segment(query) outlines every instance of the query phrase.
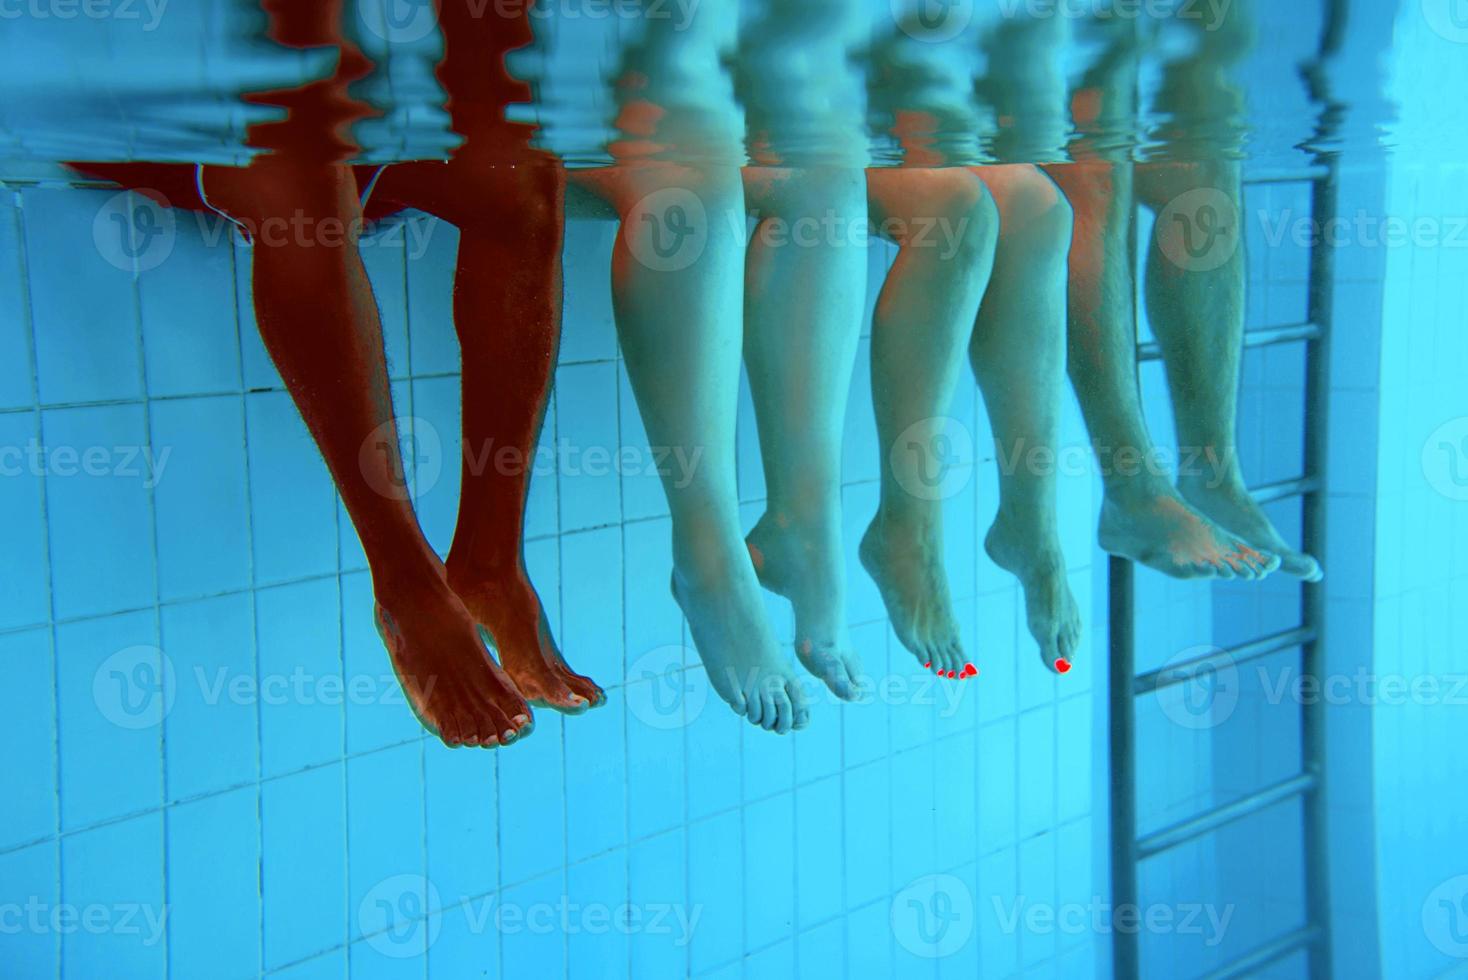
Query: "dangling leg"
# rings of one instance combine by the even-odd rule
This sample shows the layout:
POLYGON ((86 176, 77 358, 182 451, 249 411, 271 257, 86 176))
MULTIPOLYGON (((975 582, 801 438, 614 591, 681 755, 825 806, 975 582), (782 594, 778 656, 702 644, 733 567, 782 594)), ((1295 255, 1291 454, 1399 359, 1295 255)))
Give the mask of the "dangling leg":
POLYGON ((1159 214, 1181 195, 1198 191, 1199 208, 1209 207, 1235 225, 1228 240, 1211 239, 1218 254, 1205 254, 1200 261, 1188 261, 1188 248, 1205 244, 1187 239, 1190 232, 1210 233, 1208 228, 1187 226, 1203 212, 1166 215, 1180 220, 1158 220, 1148 250, 1145 286, 1150 321, 1164 354, 1182 460, 1202 452, 1207 472, 1181 472, 1177 487, 1185 499, 1205 516, 1260 550, 1281 556, 1283 571, 1313 582, 1323 577, 1317 560, 1288 545, 1250 495, 1237 458, 1236 423, 1243 345, 1246 265, 1237 226, 1242 214, 1242 183, 1237 162, 1141 164, 1137 174, 1138 198, 1159 214))
POLYGON ((998 220, 993 201, 981 181, 966 169, 871 169, 867 176, 871 217, 879 228, 913 230, 912 236, 896 235, 899 252, 879 295, 872 326, 872 388, 882 466, 880 506, 860 545, 860 558, 881 591, 895 633, 906 648, 932 670, 955 676, 966 667, 943 564, 942 507, 940 494, 920 492, 934 485, 930 442, 937 437, 932 423, 949 409, 961 369, 962 359, 992 267, 998 220), (953 235, 951 247, 944 247, 943 236, 916 234, 933 222, 946 222, 953 235))
POLYGON ((843 699, 857 698, 862 668, 847 636, 840 486, 841 444, 850 379, 860 335, 867 252, 846 234, 855 223, 864 229, 867 218, 864 173, 860 170, 813 171, 746 167, 744 179, 748 207, 760 220, 749 247, 745 277, 745 354, 758 423, 768 498, 766 511, 746 541, 764 587, 790 599, 796 616, 795 650, 803 665, 843 699))
POLYGON ((446 583, 444 569, 427 544, 416 521, 402 467, 377 308, 353 237, 342 240, 341 229, 361 227, 356 184, 345 167, 264 156, 248 169, 207 167, 203 183, 212 203, 252 229, 291 227, 287 233, 254 235, 254 297, 261 336, 326 461, 362 541, 373 576, 379 626, 408 699, 423 723, 450 745, 490 746, 507 743, 531 731, 531 710, 486 651, 473 618, 446 583))
POLYGON ((534 459, 554 374, 561 326, 561 250, 564 222, 564 172, 555 160, 535 158, 515 166, 492 166, 463 154, 447 164, 412 164, 391 168, 380 181, 373 197, 425 210, 459 226, 461 234, 454 292, 454 320, 462 351, 462 477, 458 522, 447 564, 449 582, 474 617, 491 632, 505 670, 530 702, 573 712, 601 703, 605 696, 595 683, 571 670, 562 657, 524 563, 524 520, 534 459))
POLYGON ((578 173, 577 183, 611 203, 623 221, 613 256, 613 299, 624 358, 650 442, 683 462, 663 474, 673 524, 673 588, 714 689, 739 713, 763 728, 781 732, 805 726, 809 718, 800 683, 781 651, 766 617, 759 583, 741 533, 734 468, 737 391, 741 348, 745 209, 740 174, 734 166, 701 169, 650 162, 578 173))
POLYGON ((1277 566, 1278 558, 1260 554, 1189 507, 1155 462, 1156 452, 1144 422, 1136 379, 1132 263, 1129 256, 1129 229, 1134 206, 1131 163, 1098 161, 1046 167, 1047 172, 1066 194, 1074 213, 1068 294, 1068 368, 1103 474, 1104 493, 1098 538, 1102 549, 1178 578, 1257 578, 1277 566))
POLYGON ((1032 448, 1056 450, 1065 377, 1065 292, 1071 224, 1070 208, 1052 182, 1033 166, 1013 165, 977 169, 999 206, 1000 228, 993 273, 981 306, 970 346, 970 360, 984 397, 998 449, 1000 501, 997 517, 985 540, 990 558, 1020 579, 1025 594, 1028 624, 1046 668, 1063 674, 1071 668, 1080 638, 1082 616, 1070 590, 1057 527, 1057 476, 1053 469, 1032 472, 1026 465, 1032 448))

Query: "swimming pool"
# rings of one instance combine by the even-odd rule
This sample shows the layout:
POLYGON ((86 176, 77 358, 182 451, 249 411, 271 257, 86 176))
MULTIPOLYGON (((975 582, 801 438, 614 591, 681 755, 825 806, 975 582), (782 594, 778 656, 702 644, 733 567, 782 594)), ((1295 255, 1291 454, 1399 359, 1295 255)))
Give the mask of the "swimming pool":
POLYGON ((0 977, 133 977, 1428 977, 1456 975, 1468 953, 1463 661, 1468 579, 1468 339, 1461 322, 1468 225, 1457 92, 1468 79, 1468 34, 1451 3, 1159 4, 488 4, 106 4, 27 0, 0 9, 0 495, 10 522, 0 553, 0 726, 8 741, 0 822, 0 977), (1209 557, 1118 532, 1126 489, 1180 484, 1219 533, 1209 557), (472 644, 476 625, 508 672, 490 751, 450 693, 502 683, 414 657, 420 636, 472 644), (1241 471, 1281 541, 1276 549, 1233 527, 1214 494, 1241 471), (232 181, 263 145, 283 167, 258 185, 232 181), (1119 351, 1097 340, 1104 309, 1137 337, 1119 351), (442 583, 390 574, 448 560, 442 583))

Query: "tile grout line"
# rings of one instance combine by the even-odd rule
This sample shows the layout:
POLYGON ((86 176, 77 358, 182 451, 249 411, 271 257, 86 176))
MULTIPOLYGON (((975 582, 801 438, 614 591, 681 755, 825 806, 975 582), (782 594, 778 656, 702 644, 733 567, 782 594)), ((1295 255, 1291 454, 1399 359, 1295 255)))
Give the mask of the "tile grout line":
MULTIPOLYGON (((61 770, 61 700, 60 657, 56 619, 54 560, 49 519, 49 482, 44 474, 39 481, 40 517, 46 540, 44 552, 44 572, 46 576, 49 623, 48 635, 52 664, 53 771, 55 779, 56 816, 55 820, 56 894, 60 903, 64 881, 62 834, 64 826, 63 793, 61 770)), ((18 255, 21 275, 21 300, 26 329, 33 395, 37 404, 34 424, 39 446, 44 450, 45 434, 40 402, 39 356, 35 334, 35 324, 23 195, 18 190, 13 192, 18 255)), ((64 945, 59 931, 54 940, 58 979, 64 975, 64 945)))
MULTIPOLYGON (((251 630, 251 659, 257 691, 262 683, 260 656, 259 581, 256 553, 253 480, 250 452, 250 421, 249 404, 244 382, 243 308, 240 300, 241 244, 232 233, 229 238, 235 327, 235 338, 240 376, 241 459, 244 480, 246 533, 250 544, 247 556, 248 589, 251 630)), ((263 974, 266 964, 265 881, 265 794, 263 746, 263 706, 257 697, 254 707, 254 740, 256 835, 256 886, 259 903, 259 926, 256 946, 259 969, 263 974)))
MULTIPOLYGON (((161 693, 160 716, 158 722, 158 757, 161 829, 163 909, 169 908, 171 856, 169 842, 171 823, 171 808, 168 804, 169 790, 168 771, 167 718, 169 707, 166 688, 161 693)), ((138 356, 138 381, 142 399, 141 406, 144 441, 152 457, 154 431, 149 392, 149 383, 142 306, 141 272, 134 262, 131 289, 136 347, 138 356)), ((159 677, 166 679, 163 663, 165 657, 161 607, 161 582, 156 479, 152 479, 153 486, 145 486, 153 562, 152 588, 153 600, 151 609, 154 632, 159 652, 159 677)), ((165 925, 163 956, 164 977, 171 976, 171 954, 172 924, 170 916, 165 925)), ((128 191, 130 204, 137 192, 128 191)))
MULTIPOLYGON (((414 738, 419 747, 419 766, 421 782, 421 825, 422 837, 420 859, 427 903, 427 888, 434 887, 429 874, 431 863, 430 830, 430 814, 432 810, 432 800, 429 785, 429 748, 427 740, 420 735, 414 738)), ((401 275, 405 354, 411 376, 411 341, 413 322, 410 311, 409 294, 409 255, 405 244, 401 265, 401 275)), ((423 968, 425 980, 429 979, 433 929, 432 918, 433 910, 428 908, 424 937, 423 968)), ((492 762, 494 773, 491 777, 496 786, 496 806, 498 793, 498 758, 497 753, 492 762)), ((442 929, 443 916, 441 912, 439 925, 442 929)), ((345 600, 343 600, 343 615, 345 618, 345 600)), ((387 368, 391 376, 391 364, 387 368)))

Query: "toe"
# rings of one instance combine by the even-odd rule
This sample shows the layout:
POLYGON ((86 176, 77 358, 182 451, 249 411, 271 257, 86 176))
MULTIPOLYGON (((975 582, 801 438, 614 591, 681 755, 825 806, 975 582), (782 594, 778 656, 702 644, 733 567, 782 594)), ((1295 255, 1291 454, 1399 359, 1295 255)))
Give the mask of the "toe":
POLYGON ((1317 560, 1313 556, 1303 553, 1297 552, 1284 555, 1280 566, 1281 570, 1287 574, 1297 577, 1306 582, 1319 582, 1324 576, 1317 560))
POLYGON ((1199 561, 1183 566, 1185 572, 1177 577, 1185 579, 1213 579, 1219 577, 1219 569, 1209 561, 1199 561))
POLYGON ((838 659, 832 662, 829 674, 825 680, 827 685, 837 698, 844 701, 851 701, 856 697, 857 691, 855 683, 849 673, 844 661, 838 659))
POLYGON ((951 643, 949 647, 948 654, 950 669, 956 671, 961 674, 965 668, 966 660, 965 654, 960 641, 955 638, 951 643))
POLYGON ((454 715, 449 715, 440 722, 439 729, 439 736, 446 746, 453 748, 458 748, 464 744, 464 738, 458 717, 454 715))
POLYGON ((763 700, 757 692, 750 692, 745 695, 746 706, 745 715, 750 722, 757 726, 763 726, 764 712, 763 700))
POLYGON ((940 676, 945 676, 949 666, 946 650, 939 643, 929 642, 926 646, 925 661, 931 661, 930 671, 940 676))
POLYGON ((802 689, 797 681, 789 681, 786 686, 786 692, 792 708, 792 728, 796 730, 802 729, 808 726, 810 719, 810 712, 808 702, 802 689))
POLYGON ((1037 638, 1040 657, 1045 668, 1052 673, 1061 673, 1062 671, 1058 664, 1065 659, 1061 654, 1057 637, 1052 635, 1037 638))
POLYGON ((765 690, 761 695, 760 699, 762 703, 760 726, 767 731, 775 731, 779 722, 779 718, 773 693, 765 690))
POLYGON ((935 639, 932 644, 934 655, 934 664, 940 674, 946 677, 955 667, 956 659, 950 645, 944 639, 935 639))
POLYGON ((771 693, 771 701, 776 719, 773 730, 780 734, 787 734, 792 728, 794 717, 794 710, 787 693, 783 688, 771 693))
POLYGON ((1058 656, 1051 666, 1058 673, 1062 674, 1067 673, 1074 668, 1076 662, 1075 658, 1078 646, 1078 634, 1063 629, 1058 638, 1057 646, 1058 656))
POLYGON ((918 662, 924 669, 930 672, 936 672, 941 668, 935 651, 928 649, 925 645, 919 644, 913 650, 918 662))

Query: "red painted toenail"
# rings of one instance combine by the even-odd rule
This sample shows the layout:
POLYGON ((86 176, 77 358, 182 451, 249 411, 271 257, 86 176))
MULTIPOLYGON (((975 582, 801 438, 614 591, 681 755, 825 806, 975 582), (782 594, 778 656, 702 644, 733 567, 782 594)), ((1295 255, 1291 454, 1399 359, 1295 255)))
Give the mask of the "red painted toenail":
POLYGON ((927 662, 922 665, 926 668, 931 668, 931 662, 927 662))
POLYGON ((950 679, 955 678, 956 672, 952 670, 949 670, 946 675, 950 679))
POLYGON ((964 672, 970 675, 979 673, 977 669, 972 663, 965 663, 964 672))
POLYGON ((1067 673, 1071 668, 1071 664, 1066 658, 1060 658, 1055 661, 1055 669, 1062 674, 1067 673))

